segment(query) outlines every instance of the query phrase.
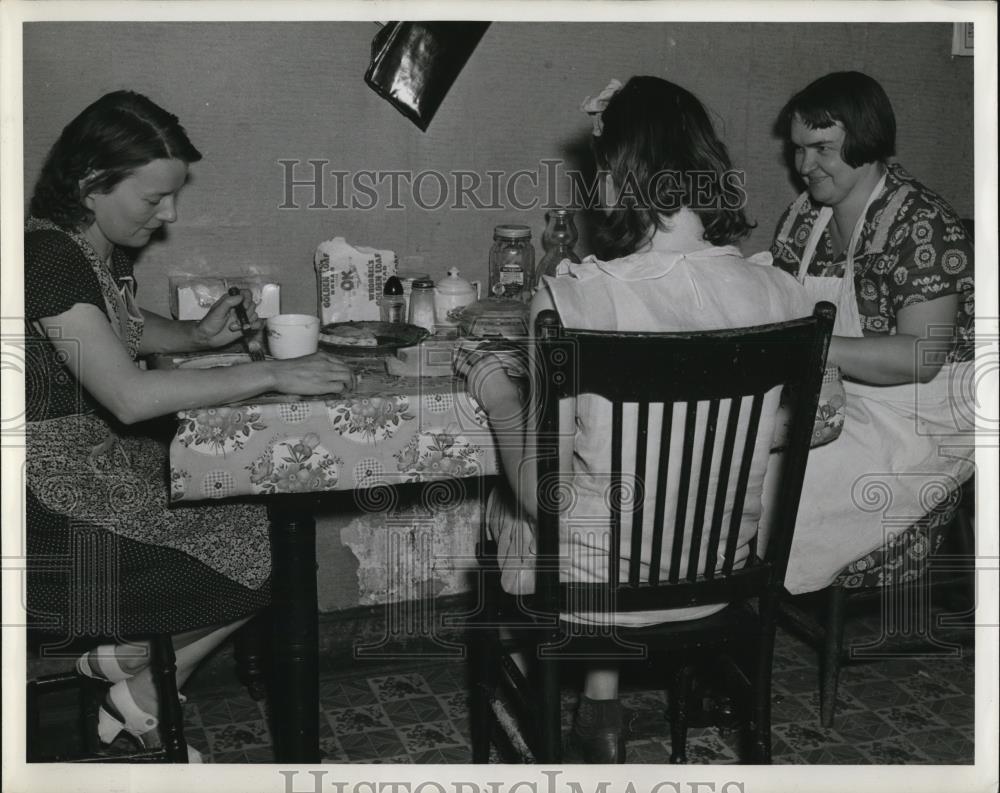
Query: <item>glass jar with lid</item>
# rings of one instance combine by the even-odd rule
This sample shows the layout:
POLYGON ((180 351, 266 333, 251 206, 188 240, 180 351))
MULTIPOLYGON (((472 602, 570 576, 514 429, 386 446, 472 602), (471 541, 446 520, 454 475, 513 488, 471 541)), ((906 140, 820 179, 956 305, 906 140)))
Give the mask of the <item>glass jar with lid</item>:
POLYGON ((535 279, 534 250, 531 241, 531 231, 527 225, 505 224, 495 226, 493 243, 489 255, 490 294, 495 297, 518 300, 526 302, 530 299, 535 279))

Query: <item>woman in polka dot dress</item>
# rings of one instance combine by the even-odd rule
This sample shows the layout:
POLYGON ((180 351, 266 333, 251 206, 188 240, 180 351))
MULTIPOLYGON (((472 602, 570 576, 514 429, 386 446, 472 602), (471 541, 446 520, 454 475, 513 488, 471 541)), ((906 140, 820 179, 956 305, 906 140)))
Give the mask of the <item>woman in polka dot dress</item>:
POLYGON ((146 651, 125 639, 144 633, 172 633, 177 654, 177 684, 182 686, 198 663, 269 599, 269 543, 265 511, 261 504, 235 503, 169 508, 166 423, 152 422, 184 408, 223 403, 269 391, 304 395, 340 392, 350 387, 354 376, 345 364, 323 352, 299 359, 246 364, 218 370, 144 370, 136 364, 142 355, 217 348, 239 339, 242 330, 232 311, 242 300, 253 328, 261 327, 249 295, 222 297, 200 322, 171 321, 136 305, 133 259, 163 226, 176 220, 175 200, 188 175, 189 165, 202 159, 176 118, 140 94, 120 90, 97 99, 65 128, 48 156, 33 195, 25 235, 28 611, 31 626, 63 636, 118 636, 119 645, 104 645, 78 659, 78 672, 113 683, 99 715, 99 737, 109 743, 122 730, 147 747, 157 744, 157 704, 146 651))

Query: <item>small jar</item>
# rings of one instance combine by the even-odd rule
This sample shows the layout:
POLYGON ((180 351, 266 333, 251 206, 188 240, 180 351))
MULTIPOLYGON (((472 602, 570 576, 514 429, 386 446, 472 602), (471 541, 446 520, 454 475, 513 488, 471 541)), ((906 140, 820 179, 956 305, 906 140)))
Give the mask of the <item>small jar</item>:
POLYGON ((534 252, 531 242, 530 227, 523 225, 497 225, 494 231, 494 241, 489 255, 490 294, 495 297, 525 301, 530 300, 533 285, 535 280, 534 263, 534 252))
POLYGON ((398 277, 390 276, 385 283, 380 308, 382 322, 393 323, 405 323, 405 301, 402 284, 398 277))
POLYGON ((429 277, 423 277, 412 280, 409 301, 408 322, 413 325, 421 327, 433 333, 435 329, 435 310, 434 283, 429 277))

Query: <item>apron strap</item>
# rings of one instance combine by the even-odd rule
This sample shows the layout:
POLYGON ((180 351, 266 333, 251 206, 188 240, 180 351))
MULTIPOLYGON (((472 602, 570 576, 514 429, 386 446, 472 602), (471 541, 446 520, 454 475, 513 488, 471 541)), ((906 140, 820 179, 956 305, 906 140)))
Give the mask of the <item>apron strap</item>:
POLYGON ((806 243, 800 263, 799 269, 797 275, 798 280, 803 283, 807 273, 808 268, 812 261, 820 238, 828 225, 833 214, 832 207, 824 206, 820 210, 806 243))
POLYGON ((886 182, 887 172, 885 172, 869 196, 852 232, 848 247, 846 264, 844 277, 853 281, 854 267, 854 256, 856 252, 869 208, 874 201, 883 191, 886 182))

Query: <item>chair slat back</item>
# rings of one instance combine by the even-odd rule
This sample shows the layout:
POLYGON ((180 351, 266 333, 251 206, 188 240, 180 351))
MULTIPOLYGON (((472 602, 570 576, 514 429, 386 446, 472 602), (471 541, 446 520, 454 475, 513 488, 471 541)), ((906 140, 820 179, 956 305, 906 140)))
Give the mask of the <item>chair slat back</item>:
POLYGON ((561 328, 555 312, 542 312, 536 325, 537 404, 539 408, 539 489, 556 477, 560 493, 583 481, 580 471, 559 471, 559 412, 564 398, 585 396, 608 409, 611 443, 604 497, 608 546, 607 564, 592 584, 560 579, 560 549, 574 529, 574 514, 539 498, 537 592, 544 610, 573 610, 573 603, 604 603, 616 611, 721 603, 782 586, 834 314, 833 305, 820 303, 811 317, 765 326, 694 333, 624 333, 561 328), (758 500, 780 388, 793 388, 791 425, 775 513, 764 558, 756 555, 756 524, 745 514, 749 495, 758 500))

